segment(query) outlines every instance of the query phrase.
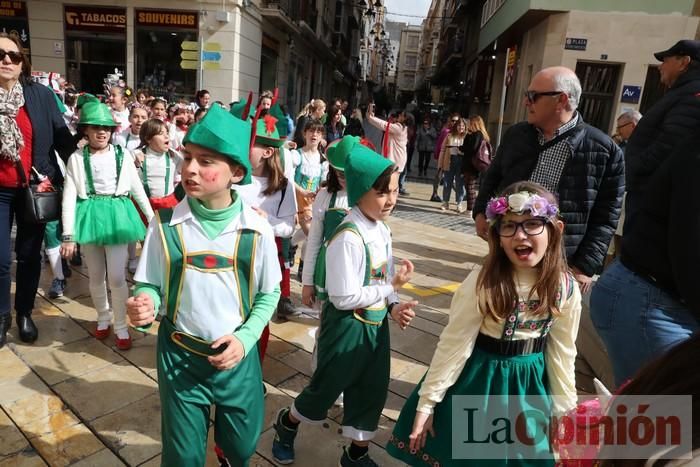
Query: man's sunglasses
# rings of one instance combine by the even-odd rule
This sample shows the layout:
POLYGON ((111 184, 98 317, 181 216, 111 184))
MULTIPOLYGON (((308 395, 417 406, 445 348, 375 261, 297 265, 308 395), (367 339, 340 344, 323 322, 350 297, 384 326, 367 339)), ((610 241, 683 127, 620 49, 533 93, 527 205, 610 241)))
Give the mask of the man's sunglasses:
POLYGON ((0 61, 4 61, 5 57, 7 56, 9 57, 11 62, 16 65, 21 63, 23 61, 23 57, 21 53, 19 52, 12 51, 8 51, 1 49, 0 50, 0 61))
POLYGON ((527 99, 530 104, 534 103, 542 96, 556 96, 564 93, 561 91, 548 91, 544 92, 530 91, 525 91, 524 94, 525 98, 527 99))

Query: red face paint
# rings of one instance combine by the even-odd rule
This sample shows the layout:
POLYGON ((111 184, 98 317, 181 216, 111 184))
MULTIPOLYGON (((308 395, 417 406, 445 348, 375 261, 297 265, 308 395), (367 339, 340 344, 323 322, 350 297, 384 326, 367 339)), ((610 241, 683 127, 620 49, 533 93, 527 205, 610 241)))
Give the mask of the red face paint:
POLYGON ((207 182, 213 183, 217 182, 218 178, 218 174, 214 174, 210 177, 204 177, 207 182))

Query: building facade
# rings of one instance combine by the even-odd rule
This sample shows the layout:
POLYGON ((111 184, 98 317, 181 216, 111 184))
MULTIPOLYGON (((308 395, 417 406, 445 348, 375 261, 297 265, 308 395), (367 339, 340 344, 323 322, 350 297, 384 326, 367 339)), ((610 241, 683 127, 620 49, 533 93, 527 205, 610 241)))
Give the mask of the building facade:
POLYGON ((397 92, 404 97, 401 99, 412 98, 416 89, 416 75, 418 70, 419 62, 421 31, 421 26, 410 25, 403 28, 401 32, 401 38, 398 58, 397 81, 397 92))
POLYGON ((214 98, 227 104, 245 97, 251 89, 256 93, 265 89, 279 88, 281 101, 294 113, 313 97, 329 98, 334 95, 350 98, 356 95, 360 79, 359 44, 363 9, 353 0, 199 0, 195 2, 180 0, 123 0, 118 2, 101 0, 1 0, 0 5, 0 29, 19 36, 36 70, 59 73, 81 90, 103 94, 105 77, 116 72, 134 89, 147 89, 154 95, 170 99, 192 99, 197 89, 208 89, 214 98))

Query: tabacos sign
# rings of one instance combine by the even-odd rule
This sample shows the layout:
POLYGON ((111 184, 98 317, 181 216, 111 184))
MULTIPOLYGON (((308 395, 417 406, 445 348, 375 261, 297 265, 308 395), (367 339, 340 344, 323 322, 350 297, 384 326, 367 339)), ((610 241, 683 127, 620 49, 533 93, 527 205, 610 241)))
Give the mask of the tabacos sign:
POLYGON ((72 6, 64 6, 65 29, 71 31, 116 32, 124 33, 126 29, 127 19, 126 10, 122 8, 110 8, 94 7, 72 6))

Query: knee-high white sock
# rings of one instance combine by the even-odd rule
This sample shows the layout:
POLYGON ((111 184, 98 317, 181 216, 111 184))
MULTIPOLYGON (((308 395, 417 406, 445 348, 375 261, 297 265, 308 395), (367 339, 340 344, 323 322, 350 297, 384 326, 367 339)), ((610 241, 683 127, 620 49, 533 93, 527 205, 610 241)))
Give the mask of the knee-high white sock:
POLYGON ((64 280, 65 279, 61 262, 60 247, 56 247, 54 248, 46 249, 46 253, 48 257, 54 279, 64 280))

